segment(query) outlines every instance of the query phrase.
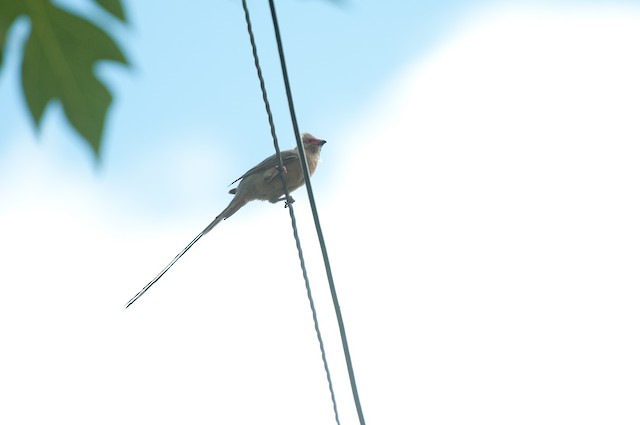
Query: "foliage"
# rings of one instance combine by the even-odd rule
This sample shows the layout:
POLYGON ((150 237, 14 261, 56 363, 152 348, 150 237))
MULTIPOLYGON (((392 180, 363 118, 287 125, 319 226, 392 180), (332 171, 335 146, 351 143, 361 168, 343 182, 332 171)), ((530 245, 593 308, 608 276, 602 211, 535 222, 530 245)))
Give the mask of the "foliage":
MULTIPOLYGON (((117 62, 127 66, 127 60, 118 46, 108 33, 88 20, 64 10, 47 0, 1 0, 0 5, 0 68, 3 63, 3 51, 9 30, 19 17, 26 15, 31 23, 31 29, 24 47, 22 66, 22 84, 24 96, 35 125, 39 128, 46 107, 51 101, 59 100, 69 121, 73 126, 89 144, 96 156, 99 156, 105 118, 112 99, 111 93, 95 76, 94 69, 97 62, 105 60, 117 62)), ((125 17, 120 0, 94 0, 97 4, 114 17, 125 23, 125 17)))

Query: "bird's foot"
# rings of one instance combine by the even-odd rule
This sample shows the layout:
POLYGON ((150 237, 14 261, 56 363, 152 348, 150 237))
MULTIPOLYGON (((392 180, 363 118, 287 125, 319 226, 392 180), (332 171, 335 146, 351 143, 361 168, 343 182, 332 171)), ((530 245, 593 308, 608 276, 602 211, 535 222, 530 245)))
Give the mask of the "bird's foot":
POLYGON ((290 196, 286 199, 285 204, 285 208, 287 208, 287 207, 295 202, 295 199, 292 197, 290 196))
POLYGON ((275 202, 285 201, 285 207, 286 209, 289 205, 294 203, 295 201, 295 199, 291 196, 288 197, 284 196, 280 198, 275 202))
POLYGON ((286 176, 287 172, 287 170, 285 166, 283 165, 281 169, 278 165, 275 166, 276 172, 266 179, 268 183, 274 180, 277 176, 282 175, 286 176))

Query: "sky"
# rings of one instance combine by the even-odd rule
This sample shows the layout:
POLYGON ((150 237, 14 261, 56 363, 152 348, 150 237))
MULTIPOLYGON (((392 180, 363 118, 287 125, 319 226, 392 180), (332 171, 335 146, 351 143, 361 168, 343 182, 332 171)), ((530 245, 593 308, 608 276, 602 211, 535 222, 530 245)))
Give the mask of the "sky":
MULTIPOLYGON (((640 6, 633 1, 478 1, 342 2, 301 0, 277 3, 300 128, 327 140, 313 183, 345 323, 367 424, 495 424, 638 423, 640 387, 638 324, 640 228, 639 220, 640 100, 640 6)), ((131 69, 102 63, 97 72, 115 94, 99 163, 66 123, 58 105, 49 106, 41 130, 34 131, 20 93, 18 55, 29 25, 23 21, 12 30, 0 79, 0 337, 4 347, 0 356, 0 422, 13 424, 244 423, 325 424, 335 421, 287 213, 281 205, 251 203, 204 238, 140 300, 126 311, 123 305, 229 203, 228 184, 273 151, 239 1, 190 2, 177 9, 171 1, 125 1, 129 24, 123 27, 83 0, 57 2, 91 17, 115 33, 132 65, 131 69)), ((301 190, 294 205, 343 425, 357 423, 332 305, 306 196, 301 190)), ((266 4, 249 2, 281 146, 294 146, 266 4)))

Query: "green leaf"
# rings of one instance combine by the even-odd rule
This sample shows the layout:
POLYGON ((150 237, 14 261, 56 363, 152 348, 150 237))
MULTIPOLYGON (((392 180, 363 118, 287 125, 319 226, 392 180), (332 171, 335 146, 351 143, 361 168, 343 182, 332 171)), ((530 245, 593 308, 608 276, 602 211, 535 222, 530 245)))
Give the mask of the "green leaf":
POLYGON ((124 22, 126 21, 123 8, 120 0, 95 0, 99 5, 112 15, 117 18, 124 22))
POLYGON ((97 156, 99 152, 106 113, 112 99, 111 94, 93 73, 96 62, 103 60, 109 60, 126 64, 127 62, 122 52, 108 34, 94 24, 61 9, 47 1, 37 0, 24 0, 32 21, 32 30, 25 46, 22 70, 22 80, 25 99, 37 126, 40 125, 43 113, 49 102, 56 99, 60 100, 69 121, 90 144, 97 156))
POLYGON ((0 1, 0 67, 2 66, 3 60, 4 45, 9 29, 17 18, 17 17, 25 12, 24 4, 22 2, 4 1, 0 1))

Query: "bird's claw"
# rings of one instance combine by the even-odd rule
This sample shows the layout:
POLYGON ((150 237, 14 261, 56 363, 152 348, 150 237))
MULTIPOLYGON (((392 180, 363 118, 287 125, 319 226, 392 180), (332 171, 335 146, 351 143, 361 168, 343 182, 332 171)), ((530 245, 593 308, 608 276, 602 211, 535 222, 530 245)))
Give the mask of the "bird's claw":
POLYGON ((295 200, 293 197, 289 196, 288 198, 285 196, 282 197, 276 200, 276 202, 284 201, 285 202, 285 206, 284 207, 286 208, 290 205, 288 204, 292 204, 296 201, 295 200))
POLYGON ((276 169, 276 173, 273 174, 267 178, 266 179, 267 182, 270 182, 274 180, 277 176, 281 175, 286 176, 287 172, 287 170, 285 166, 283 165, 281 169, 277 164, 274 168, 276 169))
POLYGON ((293 197, 289 196, 289 197, 285 199, 285 208, 289 207, 289 205, 294 203, 295 201, 295 199, 293 197))

